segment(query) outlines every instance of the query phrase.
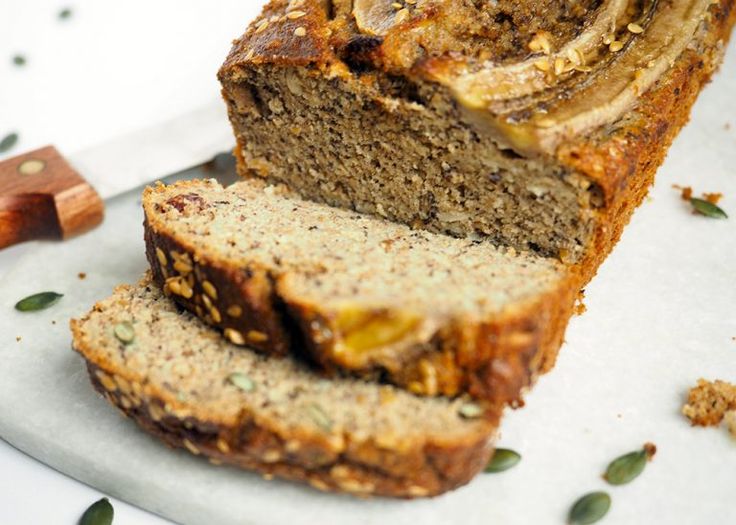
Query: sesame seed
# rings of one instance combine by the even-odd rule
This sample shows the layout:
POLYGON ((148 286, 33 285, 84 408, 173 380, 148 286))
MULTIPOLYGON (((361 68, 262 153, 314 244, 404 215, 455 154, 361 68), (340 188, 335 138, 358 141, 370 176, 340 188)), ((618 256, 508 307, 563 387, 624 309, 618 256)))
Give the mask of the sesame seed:
POLYGON ((165 254, 161 248, 157 247, 156 248, 156 255, 159 262, 161 266, 166 266, 168 262, 165 254))
POLYGON ((286 17, 289 19, 294 20, 302 17, 306 15, 306 12, 298 10, 296 10, 288 13, 287 13, 286 17))
POLYGON ((256 343, 260 343, 264 342, 268 340, 268 335, 262 332, 255 330, 250 330, 247 335, 249 341, 256 343))
POLYGON ((234 344, 241 346, 245 344, 245 340, 242 334, 238 331, 234 329, 230 328, 226 328, 224 331, 224 336, 230 341, 234 344))
POLYGON ((242 308, 238 305, 232 305, 227 309, 227 313, 230 317, 237 318, 241 316, 242 314, 242 308))
POLYGON ((616 52, 621 50, 624 46, 623 42, 615 40, 611 42, 609 46, 609 50, 612 52, 616 52))
POLYGON ((210 309, 210 313, 214 322, 217 323, 221 323, 222 319, 221 315, 218 309, 214 306, 210 309))
POLYGON ((256 27, 255 34, 261 33, 263 31, 268 27, 269 23, 269 21, 268 20, 264 20, 256 27))
POLYGON ((627 26, 628 31, 634 34, 639 34, 643 33, 644 29, 639 25, 635 23, 629 23, 627 26))
POLYGON ((218 297, 217 290, 213 284, 209 281, 205 279, 202 283, 202 288, 206 294, 214 300, 217 300, 218 297))
POLYGON ((298 37, 302 37, 306 36, 306 29, 303 27, 297 27, 294 31, 294 35, 298 37))

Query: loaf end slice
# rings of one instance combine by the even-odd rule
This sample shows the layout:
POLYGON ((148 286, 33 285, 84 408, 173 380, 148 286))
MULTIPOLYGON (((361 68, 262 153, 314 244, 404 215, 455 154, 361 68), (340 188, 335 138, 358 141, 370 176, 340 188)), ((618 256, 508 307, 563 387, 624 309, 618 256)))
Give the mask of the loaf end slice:
POLYGON ((455 238, 304 200, 282 187, 272 187, 257 179, 243 181, 225 189, 213 181, 189 181, 147 189, 143 196, 147 249, 155 280, 171 297, 205 321, 223 330, 226 338, 237 344, 247 344, 267 353, 308 352, 310 358, 330 372, 346 371, 367 377, 384 379, 419 394, 456 396, 464 393, 493 402, 515 403, 537 375, 552 365, 570 315, 576 290, 565 268, 557 261, 494 246, 485 241, 455 238))
POLYGON ((322 490, 340 491, 358 495, 378 495, 407 498, 436 495, 466 483, 485 465, 493 448, 491 443, 500 410, 463 401, 418 397, 393 387, 338 377, 329 382, 294 360, 266 357, 233 345, 188 313, 182 313, 147 277, 136 286, 119 286, 111 297, 98 303, 89 314, 71 323, 74 349, 85 358, 93 385, 109 401, 146 430, 170 446, 184 448, 217 464, 223 462, 259 472, 268 479, 273 476, 304 482, 322 490), (121 340, 119 327, 125 322, 131 328, 121 340))

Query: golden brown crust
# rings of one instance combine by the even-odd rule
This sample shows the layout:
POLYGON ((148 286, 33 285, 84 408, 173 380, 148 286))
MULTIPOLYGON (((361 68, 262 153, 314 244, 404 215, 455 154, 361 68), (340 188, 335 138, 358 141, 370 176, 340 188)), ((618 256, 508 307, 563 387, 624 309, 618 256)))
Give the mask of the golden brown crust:
MULTIPOLYGON (((421 395, 438 395, 454 396, 467 393, 476 398, 513 405, 522 404, 522 393, 531 386, 539 374, 549 369, 562 343, 565 329, 574 305, 573 282, 563 280, 554 290, 481 321, 466 319, 456 319, 449 325, 439 329, 429 343, 402 353, 404 360, 390 370, 370 367, 355 369, 356 373, 375 374, 379 369, 388 381, 421 395)), ((284 292, 285 300, 306 337, 304 339, 316 361, 325 369, 335 371, 341 367, 334 362, 334 338, 322 336, 324 326, 329 326, 317 305, 306 303, 299 297, 289 297, 288 292, 284 292)))
POLYGON ((561 145, 557 152, 558 160, 564 165, 589 177, 601 186, 606 204, 598 213, 596 230, 586 255, 576 268, 581 277, 582 287, 590 280, 615 245, 636 208, 641 204, 654 180, 655 172, 662 163, 673 140, 689 119, 690 110, 702 88, 719 66, 736 19, 736 11, 733 0, 723 0, 711 7, 710 29, 697 50, 689 49, 684 52, 666 75, 654 87, 642 96, 636 109, 628 120, 619 127, 603 129, 589 137, 580 137, 575 141, 561 145))
POLYGON ((282 356, 287 354, 291 345, 291 336, 286 330, 287 321, 284 316, 271 279, 266 270, 254 264, 245 268, 234 268, 220 263, 192 250, 165 233, 155 231, 146 220, 144 230, 147 257, 156 283, 180 304, 208 323, 226 332, 231 343, 249 346, 265 353, 282 356), (172 289, 170 282, 181 279, 189 279, 191 294, 172 289), (175 257, 187 259, 183 267, 177 264, 175 257))
MULTIPOLYGON (((434 496, 467 483, 485 466, 493 449, 490 441, 501 414, 500 408, 487 407, 484 420, 475 425, 473 430, 454 439, 428 439, 423 442, 402 442, 394 447, 388 439, 378 443, 370 439, 352 443, 347 434, 336 441, 334 436, 308 433, 292 427, 286 436, 279 423, 243 411, 235 418, 222 418, 217 413, 187 404, 169 391, 159 388, 135 369, 123 368, 110 361, 102 350, 91 346, 84 331, 84 319, 71 321, 74 348, 86 360, 92 384, 108 401, 150 433, 172 447, 183 448, 194 454, 209 458, 212 463, 226 463, 259 472, 268 479, 274 476, 307 483, 321 490, 344 492, 360 496, 376 495, 405 498, 434 496)), ((100 302, 92 312, 103 308, 100 302)))

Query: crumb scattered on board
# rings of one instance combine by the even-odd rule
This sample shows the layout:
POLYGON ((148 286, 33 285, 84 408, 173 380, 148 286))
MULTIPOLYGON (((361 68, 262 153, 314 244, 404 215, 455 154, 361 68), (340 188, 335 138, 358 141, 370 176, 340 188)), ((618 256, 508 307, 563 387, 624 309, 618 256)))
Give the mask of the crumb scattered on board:
MULTIPOLYGON (((671 186, 681 192, 681 198, 686 201, 690 201, 693 196, 693 191, 692 187, 688 186, 682 186, 675 184, 671 186)), ((723 194, 718 192, 709 193, 707 192, 702 193, 702 198, 708 202, 712 204, 717 205, 719 201, 723 198, 723 194)))
POLYGON ((84 280, 87 276, 88 275, 84 272, 80 272, 78 273, 78 277, 80 280, 84 280))
POLYGON ((682 407, 682 413, 689 418, 693 425, 706 426, 718 426, 723 420, 732 436, 736 437, 736 385, 720 380, 710 381, 699 379, 697 385, 689 390, 687 403, 682 407))
POLYGON ((22 338, 21 336, 16 336, 16 341, 19 342, 23 339, 22 338))

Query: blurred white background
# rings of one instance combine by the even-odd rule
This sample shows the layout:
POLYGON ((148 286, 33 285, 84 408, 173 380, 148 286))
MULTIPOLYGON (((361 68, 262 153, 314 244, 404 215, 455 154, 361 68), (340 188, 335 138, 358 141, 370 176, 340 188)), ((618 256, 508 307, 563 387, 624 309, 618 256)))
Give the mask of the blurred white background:
POLYGON ((230 48, 231 41, 243 33, 249 21, 255 17, 264 2, 260 0, 130 0, 123 2, 104 0, 3 0, 0 18, 0 138, 13 131, 19 134, 19 143, 5 156, 52 143, 67 155, 127 132, 159 122, 204 105, 220 96, 216 73, 230 48), (14 64, 14 56, 24 57, 25 65, 14 64), (58 16, 65 8, 72 12, 66 19, 58 16))

